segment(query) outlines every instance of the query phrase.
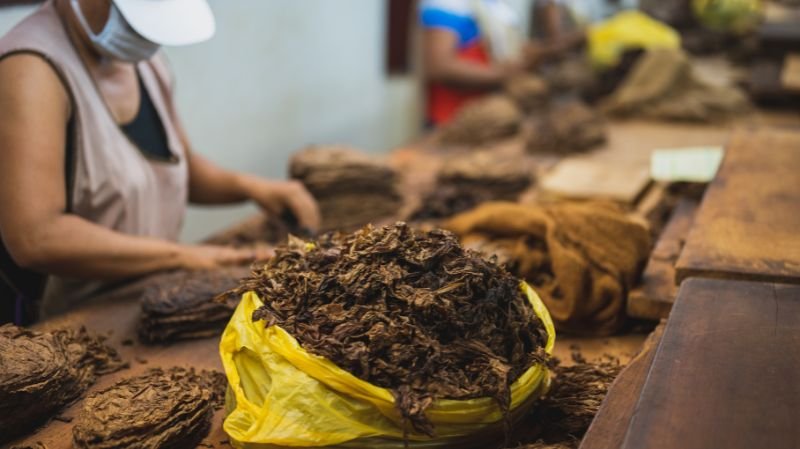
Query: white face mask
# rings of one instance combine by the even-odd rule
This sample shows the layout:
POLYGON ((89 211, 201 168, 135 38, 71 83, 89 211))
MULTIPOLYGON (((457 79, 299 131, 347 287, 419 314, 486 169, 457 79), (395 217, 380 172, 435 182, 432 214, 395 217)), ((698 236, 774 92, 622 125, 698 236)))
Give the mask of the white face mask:
POLYGON ((133 63, 148 59, 159 50, 160 46, 146 39, 140 35, 130 26, 116 6, 112 2, 108 20, 100 34, 94 34, 83 14, 77 0, 71 0, 71 5, 81 25, 89 37, 96 50, 107 57, 133 63))

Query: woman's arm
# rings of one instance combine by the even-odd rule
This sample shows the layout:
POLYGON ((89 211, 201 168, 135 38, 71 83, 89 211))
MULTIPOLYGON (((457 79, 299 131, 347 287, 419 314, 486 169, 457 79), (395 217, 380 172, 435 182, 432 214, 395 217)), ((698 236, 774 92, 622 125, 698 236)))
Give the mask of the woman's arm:
POLYGON ((173 118, 184 146, 188 152, 189 174, 189 198, 192 203, 201 204, 226 204, 252 200, 261 206, 266 212, 275 216, 280 216, 288 209, 297 220, 298 225, 313 232, 319 229, 321 219, 319 210, 315 200, 299 181, 273 181, 247 174, 223 169, 193 151, 191 143, 178 115, 173 108, 173 118))
POLYGON ((520 67, 513 63, 501 65, 497 64, 487 66, 459 58, 457 53, 458 43, 458 36, 449 30, 433 28, 424 31, 424 60, 425 74, 428 80, 441 82, 457 86, 489 89, 499 87, 512 75, 519 71, 520 67))
POLYGON ((0 234, 7 249, 19 266, 53 274, 83 278, 114 279, 136 276, 155 271, 180 267, 199 268, 247 260, 252 253, 216 247, 191 247, 162 240, 127 235, 110 230, 66 212, 66 193, 64 172, 66 128, 70 112, 70 104, 67 93, 53 69, 41 57, 22 54, 9 57, 0 62, 0 181, 0 234))

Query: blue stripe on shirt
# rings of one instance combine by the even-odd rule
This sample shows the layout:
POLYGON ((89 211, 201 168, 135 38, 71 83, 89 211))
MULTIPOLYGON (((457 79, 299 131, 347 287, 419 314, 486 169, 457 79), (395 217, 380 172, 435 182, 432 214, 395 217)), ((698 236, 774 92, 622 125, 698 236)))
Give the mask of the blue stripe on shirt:
POLYGON ((421 23, 424 28, 441 28, 453 31, 459 37, 459 48, 466 47, 479 37, 479 32, 478 25, 474 18, 435 8, 423 8, 420 15, 421 19, 421 23))

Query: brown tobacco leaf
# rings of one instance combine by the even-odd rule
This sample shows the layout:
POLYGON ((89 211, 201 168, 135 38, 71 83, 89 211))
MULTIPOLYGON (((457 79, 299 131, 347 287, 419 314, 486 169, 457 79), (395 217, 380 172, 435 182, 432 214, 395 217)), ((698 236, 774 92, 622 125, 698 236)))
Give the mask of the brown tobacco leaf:
POLYGON ((383 160, 347 147, 335 146, 317 146, 308 148, 293 155, 290 164, 290 176, 302 182, 319 204, 324 230, 352 230, 374 221, 395 216, 402 203, 402 197, 398 190, 398 174, 383 160))
POLYGON ((466 155, 449 158, 437 175, 437 187, 423 199, 421 207, 412 216, 412 220, 436 219, 448 217, 472 208, 483 202, 498 200, 516 200, 523 191, 530 187, 534 180, 534 171, 532 167, 513 158, 498 157, 493 150, 483 150, 466 155))
POLYGON ((79 398, 95 380, 97 375, 110 373, 128 366, 119 359, 115 350, 105 345, 103 338, 91 335, 84 329, 74 330, 62 330, 51 333, 34 332, 10 324, 0 327, 0 442, 29 431, 52 417, 64 406, 79 398))
POLYGON ((527 144, 527 150, 532 153, 543 153, 566 154, 585 151, 604 143, 607 138, 606 124, 600 114, 578 100, 574 100, 555 106, 539 120, 535 130, 529 137, 527 144))
POLYGON ((520 288, 520 281, 502 268, 461 247, 453 234, 444 230, 417 231, 402 223, 381 228, 366 227, 351 235, 329 236, 312 247, 297 241, 276 251, 276 256, 245 280, 236 292, 255 291, 266 303, 254 312, 253 320, 264 320, 266 326, 279 325, 295 337, 306 350, 326 358, 359 378, 393 391, 399 410, 417 432, 434 435, 434 427, 424 414, 426 409, 436 398, 463 399, 493 397, 506 412, 510 401, 509 386, 532 365, 543 360, 547 333, 520 288))
POLYGON ((193 271, 181 271, 154 276, 142 295, 139 334, 141 340, 148 343, 166 342, 184 339, 209 337, 219 335, 227 324, 238 302, 238 297, 227 297, 220 301, 213 301, 218 295, 235 287, 240 279, 248 274, 249 268, 230 268, 215 270, 193 271))
POLYGON ((538 109, 546 108, 549 98, 550 90, 548 84, 540 76, 526 75, 517 76, 513 78, 508 82, 504 86, 506 94, 513 99, 522 110, 528 113, 534 112, 538 109))
POLYGON ((153 369, 143 375, 122 380, 110 387, 87 398, 73 430, 73 441, 76 448, 109 449, 113 448, 134 447, 150 449, 185 447, 194 447, 208 434, 214 409, 219 406, 224 393, 221 373, 204 371, 198 373, 191 369, 177 368, 167 370, 153 369))
POLYGON ((499 94, 489 96, 472 102, 459 111, 455 118, 442 129, 439 138, 442 143, 448 145, 479 145, 509 137, 517 133, 524 117, 522 112, 511 98, 499 94))
POLYGON ((579 445, 601 405, 611 385, 623 367, 613 357, 589 362, 582 358, 579 353, 573 353, 574 366, 557 366, 552 370, 554 378, 548 394, 540 401, 519 426, 521 430, 515 439, 527 444, 517 446, 517 449, 577 449, 579 445))

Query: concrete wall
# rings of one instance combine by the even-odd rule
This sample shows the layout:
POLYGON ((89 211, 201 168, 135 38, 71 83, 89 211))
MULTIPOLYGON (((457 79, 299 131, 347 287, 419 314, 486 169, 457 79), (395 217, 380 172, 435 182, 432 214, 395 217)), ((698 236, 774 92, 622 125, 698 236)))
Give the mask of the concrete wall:
MULTIPOLYGON (((313 143, 345 143, 374 152, 384 151, 408 141, 419 132, 419 89, 416 81, 409 77, 388 78, 383 74, 386 2, 377 0, 210 0, 217 22, 217 35, 209 42, 189 47, 166 49, 177 78, 178 105, 196 150, 223 166, 275 178, 284 178, 288 159, 293 151, 313 143)), ((191 208, 182 238, 190 242, 256 211, 251 205, 219 208, 191 208)), ((30 7, 0 8, 0 35, 34 9, 30 7)), ((531 0, 510 0, 526 24, 531 0)))

